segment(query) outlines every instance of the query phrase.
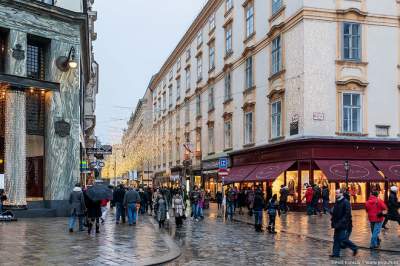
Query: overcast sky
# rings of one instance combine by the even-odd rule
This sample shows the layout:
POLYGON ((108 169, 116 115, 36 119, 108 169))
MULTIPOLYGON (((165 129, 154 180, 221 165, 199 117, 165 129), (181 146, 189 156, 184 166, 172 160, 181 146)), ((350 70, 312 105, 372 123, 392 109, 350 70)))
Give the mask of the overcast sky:
POLYGON ((97 119, 96 134, 104 144, 118 142, 123 128, 126 128, 126 124, 138 101, 143 95, 152 75, 157 72, 175 47, 207 0, 96 0, 94 8, 98 13, 98 18, 95 27, 98 37, 94 44, 95 50, 95 56, 100 66, 99 93, 97 97, 97 107, 96 111, 97 119))

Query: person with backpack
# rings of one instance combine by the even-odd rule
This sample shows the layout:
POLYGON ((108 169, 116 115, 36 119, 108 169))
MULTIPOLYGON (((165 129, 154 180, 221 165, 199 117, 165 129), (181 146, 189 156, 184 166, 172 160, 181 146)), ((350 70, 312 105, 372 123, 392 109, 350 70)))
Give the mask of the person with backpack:
POLYGON ((74 188, 70 195, 69 199, 69 203, 71 206, 71 212, 69 220, 69 232, 72 233, 74 229, 76 221, 76 218, 78 218, 79 226, 79 231, 84 231, 83 224, 86 208, 84 196, 82 190, 82 189, 79 183, 77 183, 74 188))
POLYGON ((255 194, 254 198, 253 207, 253 211, 255 219, 255 231, 258 232, 263 232, 262 228, 263 212, 263 211, 265 207, 265 203, 264 199, 262 195, 262 192, 258 190, 255 194))
POLYGON ((322 198, 323 208, 323 212, 325 215, 328 211, 329 214, 329 190, 328 186, 324 185, 322 189, 322 198))
POLYGON ((386 224, 387 224, 389 220, 396 221, 400 226, 400 216, 398 212, 400 205, 398 201, 397 194, 398 189, 396 186, 392 186, 390 189, 390 193, 388 201, 388 212, 386 216, 382 227, 385 229, 387 229, 386 224))
POLYGON ((280 211, 279 204, 277 200, 277 196, 275 193, 269 201, 267 208, 267 212, 269 216, 268 231, 269 233, 274 234, 276 233, 275 228, 275 222, 277 213, 280 217, 280 211))
POLYGON ((218 210, 220 210, 222 208, 223 196, 222 192, 220 191, 219 190, 216 194, 216 199, 218 210))
POLYGON ((367 202, 365 204, 366 210, 368 214, 368 218, 370 223, 371 231, 371 236, 370 247, 371 249, 375 249, 379 247, 381 241, 379 237, 384 220, 385 216, 384 213, 387 209, 387 207, 384 202, 384 201, 379 198, 379 192, 377 191, 373 191, 367 202))

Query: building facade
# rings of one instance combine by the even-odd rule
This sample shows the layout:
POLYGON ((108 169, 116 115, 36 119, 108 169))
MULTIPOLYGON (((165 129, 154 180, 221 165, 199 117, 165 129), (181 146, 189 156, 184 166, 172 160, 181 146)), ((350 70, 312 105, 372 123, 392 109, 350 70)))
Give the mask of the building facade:
POLYGON ((69 194, 75 183, 79 181, 80 172, 81 148, 85 146, 85 118, 84 103, 91 97, 95 97, 95 93, 88 95, 86 90, 92 87, 93 80, 97 80, 97 72, 93 70, 93 57, 89 24, 94 14, 88 14, 92 1, 88 2, 80 0, 56 1, 47 0, 39 1, 21 1, 0 0, 0 9, 0 52, 1 124, 1 163, 0 172, 4 178, 4 188, 8 197, 6 204, 10 207, 25 208, 33 201, 40 201, 45 206, 55 210, 58 215, 66 214, 69 194))
POLYGON ((229 157, 230 173, 224 181, 242 186, 260 184, 269 194, 278 192, 282 184, 290 186, 292 202, 299 202, 304 191, 303 183, 326 184, 333 191, 345 182, 344 163, 348 159, 350 166, 348 177, 356 196, 353 202, 363 202, 373 187, 388 187, 389 183, 400 180, 398 168, 400 164, 399 144, 400 120, 400 31, 399 27, 400 3, 392 0, 372 1, 337 0, 333 1, 287 0, 209 0, 162 67, 151 85, 153 96, 153 126, 155 151, 153 171, 169 173, 180 166, 190 177, 189 185, 200 184, 213 191, 218 190, 218 158, 229 157))

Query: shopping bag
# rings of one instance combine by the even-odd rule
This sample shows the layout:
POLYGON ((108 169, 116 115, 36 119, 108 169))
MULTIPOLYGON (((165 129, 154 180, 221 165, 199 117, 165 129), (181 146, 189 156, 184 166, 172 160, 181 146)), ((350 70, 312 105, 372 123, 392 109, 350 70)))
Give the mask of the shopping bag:
POLYGON ((166 214, 166 219, 169 220, 170 220, 170 216, 168 211, 166 214))

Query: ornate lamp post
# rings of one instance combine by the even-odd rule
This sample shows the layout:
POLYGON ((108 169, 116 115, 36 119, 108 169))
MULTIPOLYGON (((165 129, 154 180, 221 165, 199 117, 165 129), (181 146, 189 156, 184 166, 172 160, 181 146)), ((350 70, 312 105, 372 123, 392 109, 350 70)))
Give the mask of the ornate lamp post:
POLYGON ((344 167, 346 174, 345 179, 346 177, 345 181, 346 179, 346 191, 348 191, 348 182, 349 174, 350 166, 349 161, 346 160, 344 163, 344 167))

